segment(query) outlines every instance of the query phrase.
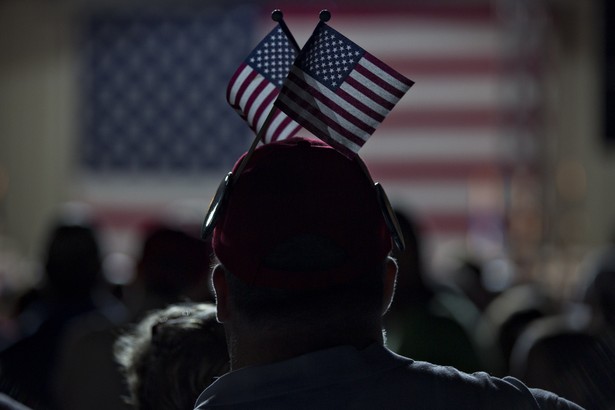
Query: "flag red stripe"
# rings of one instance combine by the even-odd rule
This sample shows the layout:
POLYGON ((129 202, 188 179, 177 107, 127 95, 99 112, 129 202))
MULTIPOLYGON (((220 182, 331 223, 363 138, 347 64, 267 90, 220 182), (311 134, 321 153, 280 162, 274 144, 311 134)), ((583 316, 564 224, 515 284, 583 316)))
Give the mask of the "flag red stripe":
MULTIPOLYGON (((267 87, 268 83, 265 79, 261 79, 261 81, 254 90, 252 94, 248 99, 243 110, 247 120, 249 112, 252 108, 252 106, 257 99, 263 91, 263 89, 267 87)), ((254 118, 252 122, 254 122, 257 117, 256 115, 252 118, 254 118)))
POLYGON ((271 108, 277 111, 275 115, 276 117, 283 116, 285 117, 276 128, 272 133, 271 131, 270 141, 276 141, 280 135, 281 133, 293 120, 281 111, 276 107, 271 108))
MULTIPOLYGON (((318 10, 326 8, 332 13, 336 22, 348 19, 354 20, 360 18, 366 18, 376 20, 388 19, 392 16, 403 14, 410 16, 414 19, 435 19, 440 20, 467 21, 477 23, 495 21, 497 16, 495 8, 488 2, 469 4, 456 4, 452 2, 436 2, 432 3, 422 2, 403 2, 390 0, 370 3, 359 3, 352 1, 306 3, 297 2, 285 4, 284 9, 285 19, 289 20, 293 18, 306 18, 313 19, 318 10)), ((264 10, 272 10, 279 7, 279 2, 270 2, 264 10)))
POLYGON ((271 102, 277 97, 278 93, 278 89, 273 89, 266 97, 258 108, 255 114, 253 124, 250 124, 252 129, 256 132, 258 132, 257 126, 260 119, 263 115, 265 115, 264 111, 268 108, 271 102))
POLYGON ((247 65, 244 61, 238 68, 235 72, 231 78, 231 79, 228 84, 226 94, 226 98, 230 105, 234 107, 234 104, 231 100, 231 91, 234 85, 237 81, 238 77, 243 70, 247 65))
MULTIPOLYGON (((241 83, 240 87, 237 92, 235 99, 235 105, 239 106, 239 104, 246 90, 250 85, 254 79, 258 74, 256 71, 252 70, 250 72, 243 82, 241 83)), ((245 114, 245 109, 244 112, 245 114)))
POLYGON ((422 227, 426 232, 453 233, 465 233, 470 225, 470 218, 466 213, 460 212, 457 213, 431 212, 427 210, 421 213, 422 227))
MULTIPOLYGON (((397 129, 405 128, 411 130, 415 128, 487 128, 485 127, 495 128, 514 124, 518 121, 515 108, 506 109, 493 107, 459 108, 445 108, 410 108, 393 111, 387 118, 380 128, 397 129)), ((524 121, 524 126, 531 126, 536 120, 538 112, 531 112, 524 121)))
POLYGON ((370 117, 379 123, 383 121, 385 117, 372 109, 348 93, 344 89, 338 88, 335 93, 341 98, 353 105, 353 106, 366 115, 370 117))
MULTIPOLYGON (((405 84, 409 89, 415 82, 407 78, 401 74, 397 72, 388 65, 384 63, 380 60, 366 51, 363 56, 366 60, 370 62, 400 82, 405 84)), ((402 92, 399 98, 400 98, 405 94, 402 92)))
POLYGON ((411 56, 413 57, 399 58, 393 57, 387 60, 390 66, 401 72, 411 74, 414 78, 419 77, 424 78, 434 76, 443 76, 443 75, 456 77, 463 76, 488 76, 502 74, 515 69, 514 65, 506 63, 504 59, 493 56, 476 57, 420 56, 411 56))
MULTIPOLYGON (((354 143, 360 146, 364 145, 364 140, 354 134, 343 127, 337 122, 325 115, 318 107, 313 105, 308 99, 304 99, 303 97, 296 94, 291 89, 284 87, 280 94, 293 101, 313 117, 318 119, 327 126, 354 143)), ((306 128, 305 120, 301 117, 302 122, 299 122, 306 128)), ((285 108, 292 110, 289 106, 285 104, 285 108)), ((321 136, 322 132, 316 134, 317 136, 321 136)))
MULTIPOLYGON (((351 158, 355 156, 358 153, 332 139, 324 131, 317 127, 316 122, 309 117, 313 115, 307 111, 302 113, 302 116, 295 117, 294 119, 307 130, 330 145, 343 154, 351 158), (307 114, 307 118, 303 117, 307 114)), ((294 112, 290 106, 285 103, 284 98, 280 98, 276 103, 279 107, 287 112, 294 112)), ((283 94, 280 95, 284 97, 283 94)))
POLYGON ((464 180, 481 175, 487 169, 500 169, 505 173, 510 171, 511 165, 501 163, 495 160, 491 161, 420 161, 404 161, 388 161, 370 160, 367 157, 366 162, 372 175, 377 179, 393 181, 397 180, 402 181, 440 181, 445 180, 449 181, 460 180, 464 180))
POLYGON ((378 104, 384 107, 388 110, 392 110, 395 104, 391 103, 378 95, 356 80, 352 77, 348 76, 345 81, 347 83, 356 89, 361 93, 378 104))
POLYGON ((357 72, 361 74, 369 80, 381 88, 394 96, 399 99, 406 93, 396 88, 376 75, 371 71, 364 67, 359 64, 357 64, 354 69, 357 72))
MULTIPOLYGON (((301 78, 291 71, 288 77, 291 81, 305 91, 331 109, 337 114, 370 135, 375 131, 375 128, 365 123, 347 111, 342 107, 338 105, 335 101, 324 95, 316 88, 307 83, 301 78)), ((354 107, 354 101, 350 102, 354 107)), ((348 95, 348 96, 354 100, 354 98, 348 95)))

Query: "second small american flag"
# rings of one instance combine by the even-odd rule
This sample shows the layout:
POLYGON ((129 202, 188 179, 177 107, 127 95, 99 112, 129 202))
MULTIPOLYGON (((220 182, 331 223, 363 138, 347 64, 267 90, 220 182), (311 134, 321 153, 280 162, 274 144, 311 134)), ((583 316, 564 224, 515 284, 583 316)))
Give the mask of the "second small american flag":
POLYGON ((274 101, 277 96, 282 85, 297 54, 292 43, 278 24, 255 48, 237 70, 231 79, 227 89, 227 102, 244 118, 255 133, 262 132, 262 139, 265 143, 290 137, 294 135, 300 127, 297 123, 273 106, 274 101), (265 121, 272 109, 276 111, 266 125, 265 121), (266 129, 260 130, 265 125, 266 129))

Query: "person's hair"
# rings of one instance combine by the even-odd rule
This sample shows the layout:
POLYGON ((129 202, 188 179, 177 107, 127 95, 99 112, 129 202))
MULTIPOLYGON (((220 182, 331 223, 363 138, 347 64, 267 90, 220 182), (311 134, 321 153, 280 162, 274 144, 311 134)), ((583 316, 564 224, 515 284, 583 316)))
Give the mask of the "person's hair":
MULTIPOLYGON (((354 330, 381 319, 383 303, 383 276, 386 260, 376 266, 367 267, 349 282, 315 289, 281 289, 253 286, 240 279, 223 267, 229 288, 230 301, 242 324, 262 329, 308 330, 312 329, 341 331, 348 329, 354 330)), ((342 250, 336 247, 328 240, 304 235, 278 247, 264 259, 264 263, 267 267, 289 272, 309 275, 311 271, 334 269, 348 257, 342 250)))
POLYGON ((138 409, 191 409, 200 393, 219 376, 228 371, 229 361, 223 327, 216 321, 214 305, 202 303, 183 303, 152 311, 132 329, 118 338, 114 346, 114 354, 127 383, 129 391, 126 401, 138 409))

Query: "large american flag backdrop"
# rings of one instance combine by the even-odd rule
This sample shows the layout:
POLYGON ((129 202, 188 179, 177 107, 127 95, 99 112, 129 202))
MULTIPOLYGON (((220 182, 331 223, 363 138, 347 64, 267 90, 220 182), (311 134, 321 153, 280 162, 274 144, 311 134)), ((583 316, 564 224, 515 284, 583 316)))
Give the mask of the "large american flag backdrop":
MULTIPOLYGON (((540 72, 533 64, 535 56, 519 55, 511 45, 525 27, 512 25, 491 2, 424 2, 400 6, 381 1, 377 6, 347 6, 337 1, 328 24, 415 83, 409 93, 403 97, 359 152, 377 181, 382 183, 394 205, 416 215, 421 221, 434 254, 469 241, 496 248, 505 245, 507 181, 516 168, 535 165, 539 151, 536 135, 539 131, 540 95, 537 88, 540 72)), ((269 16, 273 7, 258 6, 194 10, 188 13, 117 12, 92 14, 84 26, 82 122, 79 153, 81 181, 76 188, 77 196, 95 205, 103 225, 110 232, 132 232, 141 222, 179 199, 197 209, 201 217, 222 176, 231 168, 235 158, 247 148, 254 135, 245 122, 225 102, 227 84, 237 68, 275 24, 269 16)), ((316 27, 321 7, 283 7, 285 20, 301 47, 316 27)))

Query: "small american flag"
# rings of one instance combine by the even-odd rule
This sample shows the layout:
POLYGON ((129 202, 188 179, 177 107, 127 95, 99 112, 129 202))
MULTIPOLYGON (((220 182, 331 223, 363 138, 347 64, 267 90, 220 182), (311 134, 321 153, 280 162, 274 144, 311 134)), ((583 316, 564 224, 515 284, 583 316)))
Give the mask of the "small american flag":
POLYGON ((413 82, 397 72, 321 21, 295 61, 274 105, 287 114, 308 130, 349 157, 356 155, 359 150, 394 106, 408 90, 412 86, 413 82))
POLYGON ((252 130, 258 134, 263 126, 268 127, 262 131, 262 141, 266 143, 291 137, 300 129, 300 125, 295 122, 284 113, 272 106, 298 52, 279 24, 270 31, 240 66, 230 80, 227 90, 227 101, 247 122, 252 130), (272 110, 275 110, 267 125, 265 121, 272 110))

